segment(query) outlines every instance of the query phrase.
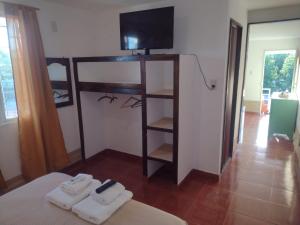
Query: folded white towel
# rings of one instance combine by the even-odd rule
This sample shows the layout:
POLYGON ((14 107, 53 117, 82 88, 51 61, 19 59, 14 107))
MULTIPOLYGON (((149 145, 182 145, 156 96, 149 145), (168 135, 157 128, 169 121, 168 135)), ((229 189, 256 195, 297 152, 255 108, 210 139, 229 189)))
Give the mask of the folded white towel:
MULTIPOLYGON (((117 183, 110 187, 104 191, 98 194, 95 189, 91 194, 91 195, 95 201, 96 201, 103 205, 107 205, 114 201, 124 190, 125 192, 125 187, 120 183, 117 182, 117 183)), ((103 184, 103 185, 108 182, 111 180, 106 180, 103 184)))
POLYGON ((81 218, 87 221, 98 225, 102 223, 112 216, 112 214, 116 211, 123 205, 132 198, 133 194, 125 189, 121 195, 110 204, 108 205, 102 205, 97 202, 90 196, 72 207, 72 211, 76 214, 81 218))
POLYGON ((63 182, 60 186, 62 190, 71 195, 77 195, 83 191, 91 182, 93 178, 93 176, 92 175, 84 174, 79 173, 78 175, 65 182, 63 182))
POLYGON ((101 182, 97 180, 92 180, 92 181, 88 186, 87 188, 83 190, 80 194, 76 195, 70 195, 66 193, 59 187, 56 188, 50 192, 46 195, 46 200, 64 209, 69 210, 73 207, 72 206, 88 196, 93 190, 101 185, 101 182))

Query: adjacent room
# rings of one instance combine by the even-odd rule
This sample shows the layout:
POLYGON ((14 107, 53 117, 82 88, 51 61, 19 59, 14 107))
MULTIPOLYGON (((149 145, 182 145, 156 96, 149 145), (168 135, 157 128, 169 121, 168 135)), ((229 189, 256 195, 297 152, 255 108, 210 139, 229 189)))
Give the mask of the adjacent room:
POLYGON ((268 140, 274 138, 287 140, 291 142, 293 141, 294 132, 297 124, 297 115, 298 105, 297 94, 299 89, 298 84, 298 70, 300 42, 300 34, 297 29, 300 24, 300 20, 292 20, 288 21, 256 24, 250 24, 249 29, 249 39, 246 68, 244 94, 245 122, 251 121, 257 124, 251 128, 244 130, 244 136, 242 142, 247 143, 255 143, 259 146, 263 147, 267 147, 268 140))
POLYGON ((0 225, 42 225, 46 224, 67 225, 236 225, 300 225, 300 135, 299 102, 300 0, 113 0, 0 0, 0 225))

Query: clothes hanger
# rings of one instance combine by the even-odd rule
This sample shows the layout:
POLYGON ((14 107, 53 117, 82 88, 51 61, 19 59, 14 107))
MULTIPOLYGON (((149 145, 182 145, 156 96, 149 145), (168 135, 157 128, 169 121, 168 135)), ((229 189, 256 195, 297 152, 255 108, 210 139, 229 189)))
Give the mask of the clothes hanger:
POLYGON ((113 94, 110 101, 110 103, 112 103, 119 98, 117 96, 116 98, 113 94))
POLYGON ((63 94, 56 90, 53 90, 53 92, 54 98, 58 99, 61 98, 65 98, 69 96, 69 94, 68 93, 64 94, 63 94))
POLYGON ((134 108, 142 106, 142 100, 139 100, 137 101, 129 107, 134 108))
POLYGON ((140 104, 136 104, 132 106, 131 107, 131 108, 135 108, 143 106, 142 105, 142 103, 138 103, 140 104))
POLYGON ((58 98, 65 98, 69 97, 69 96, 68 92, 67 94, 63 94, 57 97, 58 98))
POLYGON ((138 101, 139 101, 141 100, 133 96, 130 97, 126 100, 128 101, 126 101, 122 104, 121 108, 126 108, 130 107, 138 101), (127 102, 128 104, 131 100, 135 100, 135 103, 128 105, 127 102))
POLYGON ((52 91, 53 95, 57 95, 60 96, 61 94, 56 90, 54 90, 52 91))
POLYGON ((112 103, 119 98, 114 96, 115 95, 109 96, 108 96, 106 92, 105 96, 100 97, 97 101, 100 101, 104 99, 109 99, 110 101, 110 103, 112 103))
POLYGON ((112 98, 113 97, 108 96, 106 92, 105 94, 106 95, 99 98, 98 98, 97 102, 98 100, 98 102, 103 100, 104 99, 109 99, 111 102, 112 98))

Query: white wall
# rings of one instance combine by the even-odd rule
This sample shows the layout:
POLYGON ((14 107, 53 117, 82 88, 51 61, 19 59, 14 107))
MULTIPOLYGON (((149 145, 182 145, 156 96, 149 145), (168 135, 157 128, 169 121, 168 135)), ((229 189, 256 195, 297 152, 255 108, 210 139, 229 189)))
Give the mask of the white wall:
MULTIPOLYGON (((300 148, 300 144, 299 146, 300 140, 300 112, 300 104, 298 104, 298 113, 297 118, 296 129, 294 137, 294 149, 298 158, 298 180, 300 184, 300 182, 300 148)), ((298 99, 300 96, 300 79, 298 79, 298 83, 297 93, 298 99)), ((298 74, 298 78, 300 77, 300 60, 298 57, 298 74)))
POLYGON ((197 76, 198 69, 196 59, 192 56, 180 56, 180 74, 183 75, 179 77, 180 86, 179 84, 179 125, 178 154, 178 183, 181 183, 190 171, 195 168, 198 168, 198 160, 195 156, 199 151, 198 146, 201 146, 201 140, 193 137, 193 134, 201 132, 201 129, 195 121, 199 116, 197 111, 193 109, 195 105, 199 105, 198 108, 201 108, 201 103, 197 101, 198 98, 201 94, 201 90, 197 88, 197 84, 201 79, 201 77, 197 76))
MULTIPOLYGON (((197 159, 197 169, 217 174, 220 172, 220 166, 223 128, 222 126, 223 122, 225 82, 225 78, 227 63, 229 20, 231 16, 244 26, 243 44, 243 48, 241 56, 241 75, 243 71, 243 62, 247 17, 245 6, 238 3, 238 1, 230 1, 230 6, 227 1, 209 0, 188 0, 184 1, 176 0, 149 4, 141 5, 120 10, 121 12, 138 10, 171 5, 175 5, 175 26, 174 49, 168 52, 182 53, 197 53, 208 80, 217 80, 217 89, 211 92, 206 89, 202 78, 197 87, 201 93, 199 100, 199 105, 195 106, 200 113, 194 122, 199 125, 199 133, 194 134, 196 139, 200 140, 198 155, 194 157, 197 159)), ((99 29, 98 44, 106 43, 100 46, 100 55, 112 55, 125 54, 119 50, 119 25, 118 18, 119 10, 114 10, 100 15, 98 22, 102 29, 99 29), (107 21, 109 21, 109 26, 107 26, 107 21)), ((239 85, 239 92, 241 92, 241 85, 239 85)))
MULTIPOLYGON (((208 80, 217 80, 217 88, 213 91, 208 91, 205 87, 203 80, 199 81, 197 88, 201 95, 199 99, 199 105, 195 106, 200 113, 194 122, 199 126, 199 133, 195 133, 195 138, 200 140, 198 155, 195 155, 196 163, 196 169, 218 174, 220 173, 220 165, 222 144, 225 80, 227 61, 229 18, 233 17, 240 23, 245 24, 245 8, 233 1, 207 0, 173 0, 150 4, 141 5, 120 10, 116 9, 95 14, 58 5, 31 0, 31 4, 40 8, 39 17, 43 39, 47 56, 67 56, 115 55, 126 54, 129 52, 120 51, 119 36, 119 12, 157 7, 162 6, 175 5, 175 32, 174 49, 167 52, 183 53, 195 53, 198 55, 208 80), (49 25, 51 21, 56 21, 58 26, 58 33, 51 32, 51 26, 49 25)), ((66 142, 70 149, 79 145, 78 140, 78 124, 74 125, 77 121, 77 117, 74 106, 60 110, 59 112, 65 137, 65 139, 67 135, 70 140, 66 142), (66 118, 67 114, 69 117, 67 122, 66 118)), ((28 1, 21 1, 24 3, 30 2, 28 1)), ((5 174, 6 178, 10 177, 5 174)), ((16 163, 19 161, 15 159, 16 163)))
POLYGON ((21 168, 20 167, 20 162, 19 157, 20 159, 19 148, 18 125, 16 121, 11 121, 11 122, 0 126, 0 144, 1 142, 0 151, 0 167, 2 171, 4 178, 7 179, 20 175, 21 168))
MULTIPOLYGON (((201 80, 198 85, 201 95, 199 100, 200 104, 196 110, 200 112, 198 118, 195 119, 195 123, 200 127, 200 132, 195 134, 195 138, 201 141, 198 154, 195 158, 197 159, 197 169, 218 174, 220 169, 219 161, 220 155, 222 130, 221 125, 223 121, 223 111, 224 77, 226 65, 227 49, 227 41, 229 22, 227 10, 228 6, 226 1, 210 0, 187 0, 185 1, 176 0, 172 1, 166 1, 158 3, 142 5, 121 10, 122 12, 127 11, 131 11, 163 6, 175 5, 175 30, 174 49, 168 52, 185 53, 196 53, 199 57, 204 70, 208 78, 217 80, 217 87, 215 91, 208 91, 201 80)), ((101 15, 98 22, 103 29, 99 29, 98 43, 105 43, 101 51, 102 55, 125 54, 119 50, 119 26, 118 17, 119 11, 112 11, 101 15), (109 26, 103 21, 110 21, 109 26)))
MULTIPOLYGON (((300 38, 296 39, 292 39, 270 40, 255 40, 249 41, 248 51, 247 66, 246 72, 245 93, 245 100, 252 101, 261 101, 261 92, 263 85, 264 58, 265 51, 274 50, 300 50, 300 38)), ((250 30, 251 33, 251 27, 250 30)))
POLYGON ((282 7, 270 8, 264 9, 252 10, 248 12, 248 21, 249 23, 262 22, 291 19, 299 19, 300 17, 300 5, 293 5, 291 6, 282 7))
MULTIPOLYGON (((92 14, 88 11, 81 10, 63 6, 59 4, 55 4, 32 0, 12 0, 8 2, 14 2, 33 6, 39 8, 38 16, 46 57, 62 57, 85 56, 96 55, 98 53, 94 47, 94 43, 97 43, 96 34, 94 30, 96 21, 95 14, 92 14), (51 25, 54 20, 57 24, 58 32, 53 32, 51 26, 51 25)), ((0 154, 0 167, 6 180, 21 174, 20 165, 17 122, 16 121, 0 127, 0 141, 1 145, 0 154)), ((58 109, 59 116, 62 128, 67 150, 69 152, 80 148, 79 133, 76 102, 75 93, 73 88, 74 102, 74 106, 63 107, 58 109)))

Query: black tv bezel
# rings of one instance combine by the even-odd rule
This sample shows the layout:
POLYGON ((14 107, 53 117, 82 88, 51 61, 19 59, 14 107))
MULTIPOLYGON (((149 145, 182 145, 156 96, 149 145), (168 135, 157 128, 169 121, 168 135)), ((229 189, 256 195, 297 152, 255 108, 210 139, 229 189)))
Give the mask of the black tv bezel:
POLYGON ((175 7, 173 6, 167 6, 169 7, 152 8, 154 9, 142 10, 129 12, 121 13, 119 15, 119 21, 120 27, 119 25, 120 33, 120 49, 126 51, 142 50, 146 50, 148 53, 150 49, 170 49, 174 48, 174 23, 175 7), (121 23, 121 15, 127 14, 131 14, 147 12, 152 11, 158 11, 162 9, 166 9, 167 8, 171 8, 173 9, 172 20, 172 40, 171 47, 162 47, 164 48, 157 47, 143 48, 139 48, 131 49, 123 48, 122 41, 121 23))

